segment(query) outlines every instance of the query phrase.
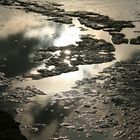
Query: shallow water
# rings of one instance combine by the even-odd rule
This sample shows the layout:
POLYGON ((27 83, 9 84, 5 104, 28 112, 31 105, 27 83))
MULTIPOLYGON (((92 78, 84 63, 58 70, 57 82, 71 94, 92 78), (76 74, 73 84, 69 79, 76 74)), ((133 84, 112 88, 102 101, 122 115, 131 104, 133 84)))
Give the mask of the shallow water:
MULTIPOLYGON (((64 4, 64 8, 71 11, 83 10, 88 11, 92 11, 98 13, 104 14, 116 19, 121 19, 130 20, 137 19, 137 15, 140 11, 139 9, 140 3, 140 1, 138 0, 120 0, 99 0, 101 1, 97 0, 73 0, 69 1, 65 0, 49 0, 52 2, 59 2, 63 4, 64 4)), ((45 0, 40 0, 41 2, 45 2, 45 0)), ((39 0, 34 0, 37 1, 39 0)))
MULTIPOLYGON (((105 32, 101 31, 97 31, 89 29, 89 27, 87 31, 82 32, 79 27, 83 27, 75 18, 74 21, 77 26, 73 26, 58 24, 46 20, 46 17, 40 16, 36 14, 27 14, 23 12, 16 11, 11 9, 0 7, 0 54, 1 58, 6 56, 9 60, 5 67, 1 67, 0 69, 5 72, 9 76, 13 76, 22 74, 29 71, 33 72, 37 66, 30 62, 30 57, 32 57, 32 52, 35 48, 39 47, 58 46, 63 46, 75 43, 80 40, 80 34, 90 34, 95 35, 96 38, 101 38, 111 42, 110 36, 105 32)), ((48 96, 39 96, 32 98, 33 102, 26 104, 12 104, 6 103, 0 106, 2 108, 9 109, 8 111, 13 114, 14 107, 23 108, 22 115, 15 117, 20 123, 21 121, 22 126, 29 126, 29 128, 21 127, 23 134, 27 136, 29 140, 45 140, 50 138, 54 133, 58 131, 60 123, 64 122, 67 116, 72 116, 72 109, 77 106, 76 101, 80 99, 75 99, 70 102, 54 102, 52 105, 50 101, 55 94, 62 91, 66 91, 71 89, 75 85, 75 81, 80 80, 83 78, 88 78, 98 74, 104 68, 109 66, 115 62, 136 56, 140 50, 140 46, 130 45, 123 45, 115 45, 116 51, 115 50, 116 59, 112 62, 100 64, 87 65, 83 66, 79 66, 79 71, 62 74, 58 76, 51 77, 38 80, 29 80, 22 82, 15 80, 14 86, 21 86, 34 85, 41 90, 45 92, 48 96), (38 131, 30 126, 37 123, 46 125, 42 126, 38 131), (65 109, 66 106, 71 107, 71 109, 65 109)), ((94 0, 86 0, 88 1, 80 0, 73 0, 69 1, 63 0, 52 0, 55 2, 60 2, 64 4, 64 8, 68 10, 83 10, 96 12, 107 15, 115 19, 128 20, 140 20, 139 12, 140 14, 140 1, 136 0, 132 1, 133 0, 117 0, 119 1, 111 0, 102 0, 98 1, 94 0)), ((140 35, 140 33, 134 33, 134 31, 140 31, 139 22, 135 22, 136 28, 123 30, 127 38, 136 37, 134 36, 140 35)), ((73 133, 72 139, 78 139, 77 134, 73 133)), ((97 139, 106 139, 101 136, 96 136, 97 139)), ((85 138, 82 132, 83 137, 79 138, 84 140, 85 138)), ((69 132, 61 132, 66 134, 69 132)), ((90 140, 91 138, 87 138, 90 140)))

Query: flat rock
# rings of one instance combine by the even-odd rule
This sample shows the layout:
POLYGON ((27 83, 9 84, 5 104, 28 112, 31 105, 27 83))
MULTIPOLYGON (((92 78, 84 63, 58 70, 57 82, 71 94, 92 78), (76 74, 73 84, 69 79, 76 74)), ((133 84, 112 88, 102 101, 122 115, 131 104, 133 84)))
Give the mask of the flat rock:
POLYGON ((31 87, 29 86, 25 88, 18 87, 12 88, 14 89, 8 89, 5 93, 4 91, 1 95, 0 93, 0 101, 3 102, 11 102, 26 103, 30 101, 30 99, 28 99, 37 95, 46 95, 46 94, 34 87, 31 87))
POLYGON ((130 44, 140 45, 140 36, 138 36, 138 37, 130 39, 130 44))
POLYGON ((122 43, 128 44, 128 40, 129 41, 127 38, 123 38, 125 37, 125 34, 121 33, 113 33, 115 32, 111 33, 113 32, 108 33, 112 36, 112 42, 115 44, 119 44, 117 45, 122 44, 124 44, 122 43))
POLYGON ((112 52, 116 50, 115 49, 114 46, 110 43, 102 39, 97 39, 87 36, 82 36, 81 39, 81 41, 77 42, 77 45, 70 45, 63 47, 49 47, 48 49, 44 50, 40 49, 35 52, 35 58, 33 58, 33 60, 35 63, 45 61, 45 68, 41 69, 38 69, 39 74, 33 75, 35 74, 29 74, 25 76, 36 79, 39 79, 45 77, 53 76, 72 71, 77 71, 78 69, 78 65, 93 64, 101 63, 105 62, 109 62, 115 59, 115 58, 112 52), (46 55, 44 54, 48 54, 49 52, 51 57, 46 59, 46 55), (57 51, 61 52, 57 55, 53 52, 59 52, 57 51), (49 67, 53 67, 52 68, 50 71, 49 67), (42 59, 37 59, 40 58, 42 59))

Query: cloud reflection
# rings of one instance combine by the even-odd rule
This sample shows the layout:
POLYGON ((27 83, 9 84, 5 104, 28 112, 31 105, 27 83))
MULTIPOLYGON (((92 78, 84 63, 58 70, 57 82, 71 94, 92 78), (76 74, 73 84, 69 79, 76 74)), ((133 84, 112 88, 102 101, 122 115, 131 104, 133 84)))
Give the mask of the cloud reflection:
POLYGON ((34 132, 29 129, 29 130, 25 128, 25 129, 22 130, 23 134, 25 133, 25 134, 28 138, 32 137, 32 140, 35 140, 47 138, 50 139, 54 134, 58 132, 60 127, 60 124, 63 123, 67 116, 71 113, 71 109, 70 108, 74 106, 77 102, 80 99, 75 99, 70 101, 72 102, 68 102, 62 99, 63 100, 50 101, 47 99, 43 98, 43 107, 41 103, 37 103, 33 105, 29 104, 24 105, 23 109, 24 108, 28 108, 27 112, 23 112, 21 118, 19 118, 22 122, 23 125, 30 125, 34 127, 40 126, 35 124, 46 124, 42 126, 44 127, 39 127, 39 130, 36 132, 34 132), (68 109, 64 108, 66 107, 71 107, 68 109))
POLYGON ((57 38, 56 39, 54 42, 54 46, 65 46, 71 44, 72 44, 76 45, 76 41, 80 41, 80 36, 79 38, 80 34, 80 28, 72 27, 66 28, 68 27, 64 27, 63 31, 62 29, 61 31, 61 35, 57 38))
POLYGON ((9 19, 9 22, 5 23, 5 27, 0 35, 0 57, 1 59, 5 59, 7 61, 0 62, 0 70, 6 74, 8 76, 15 76, 21 74, 23 74, 31 70, 35 66, 31 61, 32 58, 30 58, 34 52, 35 49, 40 48, 45 48, 54 46, 60 46, 72 44, 79 40, 79 33, 77 28, 75 31, 75 27, 69 27, 68 25, 64 25, 50 21, 45 21, 39 22, 38 20, 36 23, 34 19, 26 20, 25 22, 25 17, 21 18, 17 18, 17 20, 13 19, 14 18, 9 19), (65 37, 65 36, 67 36, 67 41, 65 37), (68 39, 70 37, 71 35, 71 39, 68 39))
POLYGON ((59 23, 55 23, 50 21, 48 22, 44 22, 40 27, 31 29, 28 29, 26 33, 25 32, 25 37, 30 38, 34 37, 39 39, 40 40, 40 44, 38 45, 43 46, 44 46, 45 48, 46 44, 50 46, 57 46, 55 47, 62 46, 66 46, 72 44, 76 45, 76 42, 79 41, 80 41, 80 28, 74 27, 72 27, 68 25, 63 25, 59 23), (50 44, 47 43, 50 42, 50 44), (52 40, 51 42, 49 41, 52 40))
POLYGON ((26 72, 34 66, 34 64, 30 61, 29 56, 33 51, 34 50, 34 46, 38 43, 38 40, 34 39, 33 38, 29 40, 23 37, 23 33, 19 33, 14 35, 9 35, 7 38, 3 39, 0 40, 0 58, 2 59, 0 65, 0 70, 6 74, 8 76, 15 76, 26 72))

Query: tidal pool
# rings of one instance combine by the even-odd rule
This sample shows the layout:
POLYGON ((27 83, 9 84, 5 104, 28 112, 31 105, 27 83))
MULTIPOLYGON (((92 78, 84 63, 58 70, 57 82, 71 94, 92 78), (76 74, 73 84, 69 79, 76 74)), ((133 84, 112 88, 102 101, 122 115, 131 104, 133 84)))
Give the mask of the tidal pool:
MULTIPOLYGON (((19 76, 27 72, 35 72, 36 68, 44 67, 41 65, 37 65, 30 61, 33 54, 32 53, 35 49, 40 47, 45 48, 52 46, 58 47, 59 46, 64 46, 72 44, 76 44, 77 41, 80 41, 80 35, 89 34, 94 36, 99 39, 104 39, 107 41, 111 42, 111 37, 106 31, 101 31, 93 30, 82 25, 79 22, 76 18, 73 18, 73 25, 67 25, 59 23, 55 23, 52 21, 47 21, 47 17, 43 16, 33 13, 26 13, 22 11, 8 8, 0 7, 0 58, 5 58, 9 61, 0 65, 0 70, 5 73, 8 77, 19 76)), ((116 58, 116 60, 107 63, 87 65, 80 65, 78 71, 72 72, 67 73, 56 76, 45 78, 39 80, 35 80, 27 79, 24 81, 15 80, 13 86, 24 87, 29 85, 34 86, 47 94, 42 96, 37 96, 31 99, 33 101, 27 104, 5 103, 1 103, 0 108, 6 110, 12 114, 15 118, 15 119, 21 123, 21 130, 24 135, 30 140, 48 140, 57 133, 62 133, 66 135, 70 132, 68 131, 59 132, 60 124, 73 116, 73 110, 78 106, 78 102, 80 98, 69 99, 69 95, 67 101, 58 101, 53 99, 57 93, 65 91, 71 90, 77 80, 81 80, 84 78, 89 78, 99 74, 103 69, 118 61, 127 59, 136 56, 140 50, 140 45, 121 44, 123 45, 114 45, 116 49, 114 53, 116 58), (16 116, 15 107, 19 110, 20 114, 16 116), (23 109, 22 111, 19 109, 23 109)), ((74 0, 70 1, 62 0, 52 1, 59 2, 63 4, 65 9, 74 11, 75 10, 81 10, 91 11, 107 15, 115 19, 128 20, 133 20, 137 22, 134 22, 137 28, 127 29, 127 28, 122 31, 128 39, 140 35, 140 33, 135 31, 140 31, 139 21, 140 19, 140 1, 136 0, 133 1, 129 0, 119 1, 111 0, 101 0, 103 1, 89 0, 86 1, 82 0, 74 0)), ((78 139, 80 134, 80 139, 83 140, 87 139, 92 140, 92 137, 86 137, 84 132, 80 132, 78 133, 74 132, 71 134, 69 134, 71 139, 74 140, 78 139)), ((106 140, 107 138, 98 133, 94 138, 99 139, 106 140)), ((41 3, 46 1, 42 0, 41 3)), ((69 54, 68 50, 66 53, 69 54)))

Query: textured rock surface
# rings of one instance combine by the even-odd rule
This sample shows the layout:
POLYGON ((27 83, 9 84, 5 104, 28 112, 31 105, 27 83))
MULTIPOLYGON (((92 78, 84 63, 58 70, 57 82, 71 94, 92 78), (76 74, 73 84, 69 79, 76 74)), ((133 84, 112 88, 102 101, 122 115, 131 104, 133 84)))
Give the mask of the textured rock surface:
MULTIPOLYGON (((52 139, 68 140, 75 133, 85 139, 91 138, 92 139, 102 138, 112 140, 120 139, 121 140, 139 140, 140 136, 140 132, 139 128, 140 124, 140 116, 139 118, 140 110, 139 101, 140 97, 139 95, 140 79, 139 75, 140 71, 139 57, 128 60, 119 62, 108 68, 104 69, 102 73, 96 77, 89 79, 84 79, 81 81, 77 81, 77 85, 76 90, 73 90, 61 93, 55 95, 56 99, 53 98, 52 105, 61 103, 62 112, 58 108, 49 110, 52 114, 56 112, 57 115, 56 120, 64 116, 68 109, 73 110, 68 119, 67 117, 64 121, 58 128, 58 132, 62 132, 62 134, 56 133, 52 139), (68 136, 63 135, 64 131, 68 131, 68 136), (63 108, 65 101, 68 105, 63 108), (68 104, 73 103, 72 106, 68 104), (82 135, 85 134, 85 137, 82 135)), ((101 39, 97 39, 87 36, 82 36, 81 41, 77 42, 77 45, 71 45, 63 47, 55 47, 53 46, 46 49, 41 48, 35 51, 31 61, 38 64, 45 64, 45 69, 37 69, 37 74, 33 74, 27 73, 23 75, 26 78, 40 79, 46 77, 57 75, 67 72, 78 70, 78 65, 93 64, 106 62, 110 62, 116 58, 112 53, 116 50, 112 44, 101 39)), ((117 21, 105 15, 101 15, 96 13, 83 11, 77 11, 73 12, 62 9, 58 3, 46 2, 46 4, 16 0, 1 0, 0 3, 2 5, 23 9, 27 12, 33 12, 48 16, 52 21, 69 24, 72 24, 72 17, 77 17, 81 24, 96 30, 101 30, 109 32, 112 37, 112 43, 117 44, 128 43, 128 39, 126 39, 124 34, 118 32, 127 27, 132 28, 134 26, 131 21, 117 21)), ((29 98, 38 95, 43 95, 45 94, 33 87, 21 88, 15 88, 9 89, 12 83, 12 79, 5 78, 4 74, 0 73, 0 98, 1 102, 10 102, 25 103, 30 101, 29 98)), ((0 140, 23 140, 25 139, 20 133, 18 124, 14 122, 12 118, 7 114, 0 112, 0 140)), ((139 37, 130 40, 130 44, 139 44, 139 37)), ((35 132, 39 130, 40 125, 36 126, 32 128, 35 132)), ((0 59, 0 66, 7 60, 0 59)), ((16 112, 21 111, 17 109, 16 112)))
MULTIPOLYGON (((90 117, 92 111, 94 111, 94 116, 91 124, 93 124, 94 124, 94 128, 92 125, 89 127, 93 128, 94 132, 100 133, 100 132, 104 134, 104 135, 111 135, 110 139, 114 139, 117 138, 121 140, 125 140, 132 139, 139 140, 140 134, 139 126, 140 124, 140 115, 139 117, 140 110, 140 106, 139 102, 140 96, 139 94, 140 90, 140 74, 139 76, 140 68, 140 57, 136 57, 128 60, 122 61, 116 63, 110 67, 104 69, 99 76, 91 78, 92 79, 84 79, 81 81, 77 81, 78 89, 80 86, 82 90, 85 86, 86 88, 85 92, 87 96, 93 96, 91 97, 93 98, 87 97, 84 100, 85 105, 83 107, 89 108, 88 112, 86 116, 88 116, 89 114, 88 120, 90 120, 90 117), (106 134, 106 132, 110 133, 106 134)), ((80 106, 77 112, 76 110, 76 113, 80 113, 82 115, 82 110, 80 106)), ((83 104, 82 100, 80 104, 83 104)))
POLYGON ((130 44, 133 44, 140 45, 140 36, 138 36, 138 37, 130 39, 130 44))
POLYGON ((132 23, 131 21, 120 21, 112 19, 109 17, 105 15, 98 14, 98 13, 83 11, 66 11, 63 9, 59 7, 62 6, 56 3, 48 2, 46 0, 45 4, 41 4, 36 2, 27 2, 20 0, 9 0, 11 1, 5 0, 7 1, 2 0, 0 3, 2 5, 16 6, 20 6, 25 10, 29 12, 33 12, 38 13, 51 17, 56 17, 51 19, 51 20, 55 20, 53 21, 69 24, 73 23, 71 17, 77 17, 81 24, 85 24, 84 25, 93 29, 100 30, 100 29, 104 29, 107 31, 115 31, 119 32, 124 28, 129 27, 127 28, 131 28, 135 27, 132 23))
POLYGON ((114 44, 118 44, 118 45, 123 43, 128 44, 128 40, 129 41, 126 37, 125 39, 125 34, 121 33, 110 33, 110 34, 112 37, 112 41, 114 44))
POLYGON ((3 102, 13 102, 22 103, 26 103, 30 101, 30 99, 28 99, 37 95, 46 95, 46 94, 37 89, 38 88, 28 86, 28 87, 25 88, 17 87, 10 89, 8 89, 0 94, 0 101, 3 102))
POLYGON ((109 62, 115 59, 114 55, 111 53, 115 51, 115 50, 114 46, 110 43, 102 39, 97 39, 90 37, 86 36, 82 36, 81 39, 81 41, 77 42, 77 46, 75 45, 71 45, 63 47, 50 47, 46 49, 41 49, 37 50, 35 54, 36 54, 34 58, 34 62, 38 63, 44 61, 45 61, 45 67, 44 69, 40 69, 38 70, 39 74, 34 75, 28 74, 25 75, 25 77, 31 77, 34 79, 39 79, 45 77, 57 75, 68 72, 78 70, 78 65, 93 64, 108 62, 109 62), (50 69, 49 71, 49 67, 52 67, 51 71, 50 69))

